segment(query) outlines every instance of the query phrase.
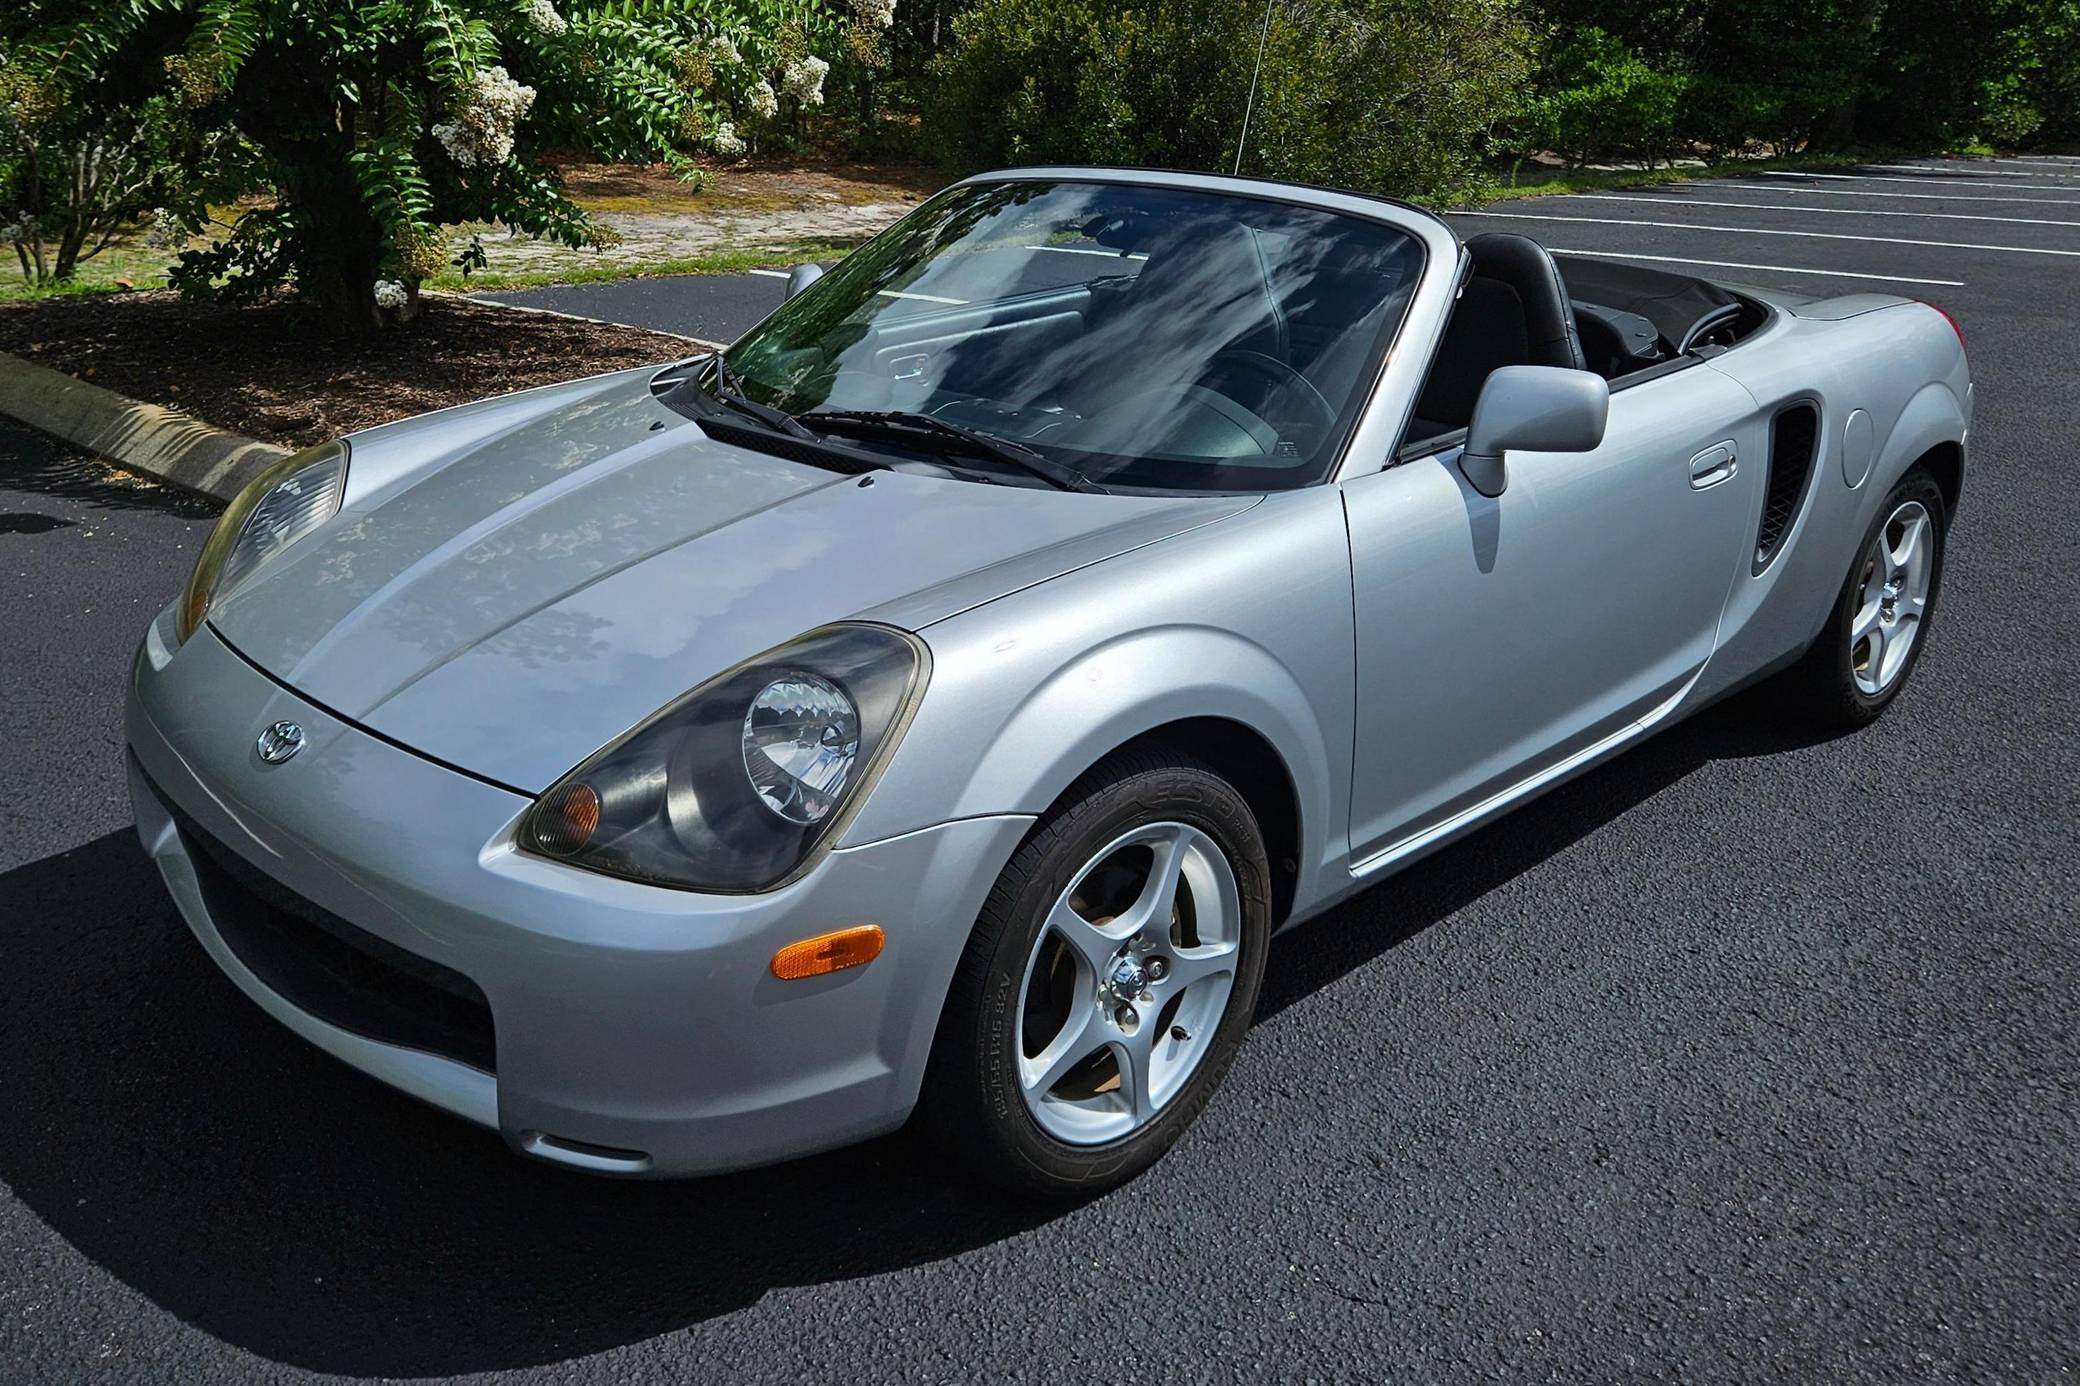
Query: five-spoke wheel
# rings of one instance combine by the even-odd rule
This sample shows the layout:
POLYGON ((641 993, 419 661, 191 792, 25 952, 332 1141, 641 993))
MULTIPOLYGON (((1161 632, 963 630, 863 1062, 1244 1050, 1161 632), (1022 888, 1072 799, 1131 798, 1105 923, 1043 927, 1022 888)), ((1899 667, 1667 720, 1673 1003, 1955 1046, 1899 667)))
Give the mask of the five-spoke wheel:
POLYGON ((1851 664, 1858 687, 1868 695, 1878 695, 1902 673, 1927 610, 1935 562, 1935 520, 1922 500, 1908 500, 1894 508, 1872 540, 1865 555, 1858 597, 1858 608, 1851 629, 1851 664))
POLYGON ((1783 675, 1778 685, 1790 709, 1805 718, 1834 729, 1853 730, 1875 719, 1903 687, 1925 644, 1940 586, 1948 517, 1942 491, 1924 470, 1910 471, 1885 498, 1856 553, 1827 625, 1809 652, 1783 675))
POLYGON ((1089 1194, 1129 1178, 1172 1144, 1210 1098, 1247 1030, 1261 981, 1270 928, 1270 873, 1261 830, 1246 801, 1212 769, 1180 751, 1151 746, 1117 753, 1078 781, 1039 821, 1001 876, 978 921, 948 998, 919 1112, 947 1145, 965 1149, 985 1170, 1020 1185, 1056 1194, 1089 1194))
POLYGON ((1232 868, 1209 834, 1182 822, 1159 822, 1129 830, 1093 854, 1056 901, 1027 961, 1021 992, 1018 1027, 1020 1082, 1027 1106, 1043 1129, 1067 1143, 1086 1144, 1114 1139, 1147 1122, 1182 1087, 1207 1052, 1233 987, 1241 936, 1241 904, 1232 868))

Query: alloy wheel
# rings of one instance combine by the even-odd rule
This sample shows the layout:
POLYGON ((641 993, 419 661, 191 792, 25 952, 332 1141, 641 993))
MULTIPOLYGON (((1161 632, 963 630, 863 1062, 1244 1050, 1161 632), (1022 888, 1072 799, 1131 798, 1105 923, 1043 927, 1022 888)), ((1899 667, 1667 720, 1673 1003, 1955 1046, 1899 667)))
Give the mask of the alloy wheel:
POLYGON ((1873 698, 1891 687, 1904 669, 1926 616, 1934 566, 1934 520, 1922 502, 1909 500, 1900 505, 1879 529, 1867 552, 1859 580, 1858 606, 1850 627, 1850 662, 1857 689, 1873 698))
POLYGON ((1089 1145, 1120 1139, 1143 1127, 1181 1092, 1212 1047, 1233 990, 1242 937, 1242 900, 1230 862, 1209 834, 1183 823, 1163 822, 1136 827, 1105 846, 1079 869, 1054 905, 1027 960, 1018 1009, 1018 1079, 1028 1110, 1046 1133, 1068 1144, 1089 1145))

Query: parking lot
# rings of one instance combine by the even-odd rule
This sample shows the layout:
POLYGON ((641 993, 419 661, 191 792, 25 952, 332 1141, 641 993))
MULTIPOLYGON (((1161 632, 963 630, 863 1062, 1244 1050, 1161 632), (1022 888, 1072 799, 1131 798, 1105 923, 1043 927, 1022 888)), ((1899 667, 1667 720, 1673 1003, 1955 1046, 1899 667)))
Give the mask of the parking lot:
MULTIPOLYGON (((131 482, 0 420, 0 699, 0 1044, 0 1377, 273 1380, 305 1374, 417 1377, 541 1368, 629 1380, 1127 1380, 1160 1361, 1182 1379, 2065 1380, 2080 1369, 2080 1033, 2077 1029, 2080 638, 2064 603, 2080 560, 2072 442, 2080 419, 2080 158, 1912 162, 1496 204, 1455 218, 1461 231, 1520 230, 1555 248, 1807 293, 1900 292, 1942 305, 1962 323, 1978 387, 1972 462, 1931 641, 1913 686, 1875 728, 1831 741, 1782 728, 1754 695, 1732 700, 1564 787, 1278 942, 1257 1027, 1220 1095, 1169 1159, 1119 1192, 1069 1212, 1013 1204, 952 1179, 928 1146, 903 1136, 770 1170, 678 1185, 604 1183, 513 1159, 497 1140, 361 1078, 292 1038, 235 993, 188 936, 131 834, 121 765, 123 673, 148 614, 177 590, 210 524, 210 507, 131 482)), ((735 336, 780 301, 783 277, 766 273, 527 290, 498 298, 719 340, 735 336)))

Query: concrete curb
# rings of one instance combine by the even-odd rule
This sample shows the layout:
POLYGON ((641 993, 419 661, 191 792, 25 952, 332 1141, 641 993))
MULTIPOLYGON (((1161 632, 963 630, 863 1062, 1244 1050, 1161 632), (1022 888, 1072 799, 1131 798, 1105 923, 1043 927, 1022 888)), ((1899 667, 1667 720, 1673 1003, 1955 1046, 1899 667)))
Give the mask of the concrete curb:
POLYGON ((228 501, 262 469, 288 454, 288 450, 223 431, 177 411, 130 399, 107 389, 5 353, 0 353, 0 411, 114 462, 190 490, 228 501))

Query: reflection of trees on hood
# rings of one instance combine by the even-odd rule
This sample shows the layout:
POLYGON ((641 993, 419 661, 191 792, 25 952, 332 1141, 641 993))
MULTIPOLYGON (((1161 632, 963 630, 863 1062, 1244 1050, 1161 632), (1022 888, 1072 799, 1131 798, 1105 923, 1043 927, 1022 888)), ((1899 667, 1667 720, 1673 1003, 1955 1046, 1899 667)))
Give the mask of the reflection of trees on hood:
POLYGON ((383 695, 525 621, 527 639, 506 642, 503 653, 528 669, 603 658, 610 621, 563 604, 586 589, 742 512, 801 490, 803 478, 760 457, 723 448, 688 449, 679 438, 647 431, 655 413, 619 397, 577 402, 473 448, 374 510, 350 513, 294 549, 266 580, 230 599, 230 618, 278 627, 277 642, 302 648, 297 665, 323 668, 358 697, 332 693, 345 709, 383 695))

